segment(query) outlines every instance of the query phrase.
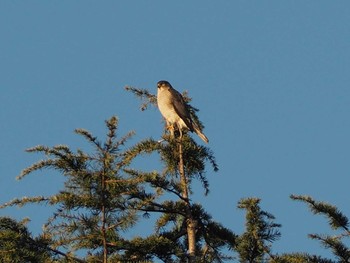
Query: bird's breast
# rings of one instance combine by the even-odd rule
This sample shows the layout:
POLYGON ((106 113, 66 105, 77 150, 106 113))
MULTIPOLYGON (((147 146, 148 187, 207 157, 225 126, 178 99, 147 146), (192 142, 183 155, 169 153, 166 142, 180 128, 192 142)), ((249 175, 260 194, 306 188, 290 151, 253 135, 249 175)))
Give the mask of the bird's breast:
POLYGON ((169 122, 174 123, 178 121, 179 117, 175 110, 172 98, 172 94, 166 89, 159 89, 157 95, 157 99, 158 107, 161 113, 165 119, 169 122))

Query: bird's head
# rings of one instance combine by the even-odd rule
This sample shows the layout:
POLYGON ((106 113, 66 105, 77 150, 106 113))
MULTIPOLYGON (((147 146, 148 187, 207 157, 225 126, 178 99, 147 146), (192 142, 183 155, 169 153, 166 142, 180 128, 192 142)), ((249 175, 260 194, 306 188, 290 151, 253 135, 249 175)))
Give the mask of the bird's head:
POLYGON ((158 89, 165 87, 171 87, 171 85, 168 81, 162 80, 158 82, 157 85, 158 89))

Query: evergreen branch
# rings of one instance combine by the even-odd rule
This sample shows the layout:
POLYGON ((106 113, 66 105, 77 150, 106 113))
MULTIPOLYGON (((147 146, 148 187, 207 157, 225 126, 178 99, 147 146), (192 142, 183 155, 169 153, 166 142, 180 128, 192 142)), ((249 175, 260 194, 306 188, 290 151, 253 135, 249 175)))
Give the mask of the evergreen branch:
POLYGON ((66 146, 60 145, 50 148, 46 146, 40 145, 26 150, 29 152, 42 152, 50 158, 41 160, 22 170, 19 176, 16 177, 17 180, 21 180, 25 176, 35 171, 41 170, 45 168, 52 168, 57 170, 61 170, 65 175, 69 173, 82 171, 87 160, 92 160, 93 158, 85 154, 79 150, 77 154, 73 154, 70 150, 66 149, 66 146))
POLYGON ((0 209, 6 208, 7 207, 16 206, 21 207, 29 203, 37 203, 46 202, 50 201, 50 198, 45 197, 41 196, 38 196, 34 197, 28 197, 16 198, 8 202, 1 205, 0 204, 0 209))
POLYGON ((39 145, 32 147, 25 150, 27 152, 46 152, 50 149, 46 146, 42 145, 39 145))
POLYGON ((180 199, 185 202, 188 201, 188 198, 183 197, 181 193, 181 187, 180 185, 176 185, 175 183, 162 180, 157 181, 155 180, 149 181, 151 180, 146 180, 144 181, 150 183, 153 187, 157 187, 161 188, 161 189, 174 194, 175 195, 180 199))
POLYGON ((119 148, 120 146, 124 145, 126 141, 130 139, 130 138, 136 134, 135 131, 131 131, 129 132, 124 136, 120 139, 118 141, 115 145, 111 150, 113 152, 119 148))
POLYGON ((203 173, 199 172, 201 173, 197 173, 196 176, 202 184, 203 187, 205 191, 204 194, 206 196, 208 195, 210 191, 209 186, 209 182, 203 173))
POLYGON ((341 262, 350 262, 350 251, 345 244, 341 242, 338 238, 325 235, 325 236, 320 235, 316 234, 311 234, 308 236, 312 239, 315 239, 321 241, 321 242, 326 248, 330 248, 337 257, 341 259, 341 262))
POLYGON ((164 187, 162 188, 168 192, 172 193, 178 197, 180 199, 185 202, 189 201, 188 200, 188 198, 183 197, 181 194, 180 187, 178 186, 177 185, 175 189, 175 187, 169 188, 171 187, 164 187))
POLYGON ((141 182, 142 181, 146 183, 149 183, 152 187, 153 188, 159 188, 166 191, 174 194, 182 200, 187 202, 187 199, 182 196, 181 192, 182 190, 180 185, 176 183, 172 180, 170 181, 165 178, 165 177, 160 175, 156 172, 143 172, 130 169, 123 170, 141 182))
POLYGON ((106 183, 111 184, 136 184, 140 183, 144 181, 142 178, 132 178, 130 179, 109 179, 105 181, 106 183))
POLYGON ((218 246, 221 246, 226 245, 231 249, 233 249, 237 244, 238 236, 235 234, 230 230, 222 226, 222 225, 211 220, 205 224, 202 220, 198 220, 199 222, 200 229, 204 230, 203 236, 206 243, 208 245, 214 249, 216 250, 218 246))
POLYGON ((140 211, 149 212, 153 212, 166 213, 182 215, 182 216, 186 217, 186 214, 185 209, 183 206, 183 202, 175 202, 175 203, 172 201, 165 201, 161 204, 153 202, 150 203, 143 208, 140 208, 140 211))
POLYGON ((143 111, 147 109, 149 105, 152 105, 157 107, 157 97, 145 89, 140 89, 129 86, 127 86, 126 85, 125 90, 132 92, 135 95, 141 99, 142 103, 140 109, 143 111))
POLYGON ((40 170, 47 167, 51 166, 56 162, 53 160, 49 159, 47 160, 43 160, 39 161, 36 163, 22 170, 19 176, 16 177, 16 180, 20 180, 24 178, 25 176, 34 171, 40 170))
POLYGON ((111 225, 107 227, 106 226, 106 230, 109 230, 114 229, 124 224, 124 222, 118 222, 118 223, 111 225))
MULTIPOLYGON (((19 222, 19 223, 12 219, 7 217, 2 217, 0 220, 0 227, 1 233, 0 238, 1 248, 16 246, 14 250, 1 250, 0 252, 5 254, 15 252, 18 257, 10 262, 38 262, 42 262, 46 261, 51 254, 53 254, 65 257, 68 260, 82 263, 86 261, 84 261, 69 255, 51 247, 50 244, 52 240, 41 236, 37 238, 33 238, 27 229, 23 222, 19 222), (11 242, 7 242, 7 240, 11 239, 11 242), (19 259, 24 256, 23 260, 19 259), (29 256, 30 254, 35 256, 29 256)), ((2 257, 0 258, 4 260, 4 258, 2 257)), ((10 261, 5 260, 6 262, 10 261)))
POLYGON ((349 234, 349 221, 347 217, 340 211, 334 206, 324 202, 318 202, 314 200, 309 196, 295 195, 291 195, 290 198, 294 200, 301 201, 307 203, 310 209, 313 213, 314 214, 320 214, 324 215, 328 218, 330 226, 334 229, 342 228, 348 232, 349 234))
POLYGON ((142 142, 138 143, 124 152, 123 156, 123 160, 121 164, 121 165, 126 166, 130 164, 134 158, 138 157, 142 154, 149 154, 155 151, 160 149, 161 145, 161 144, 156 141, 152 139, 147 139, 149 140, 140 141, 142 142))
POLYGON ((198 222, 197 233, 196 233, 199 243, 203 239, 205 243, 204 250, 202 250, 202 259, 206 258, 207 260, 204 262, 222 262, 226 259, 232 259, 231 257, 224 254, 219 251, 224 247, 228 248, 230 250, 234 249, 237 243, 238 237, 230 230, 226 228, 219 223, 212 220, 212 218, 204 209, 200 204, 194 204, 191 209, 193 214, 194 219, 198 222))
POLYGON ((97 139, 97 137, 93 136, 90 132, 84 129, 80 128, 74 130, 76 134, 82 135, 85 139, 91 143, 96 146, 97 149, 101 152, 103 152, 103 149, 100 142, 97 139))
POLYGON ((48 246, 45 248, 57 255, 63 256, 64 257, 68 260, 72 260, 80 263, 86 263, 86 261, 80 259, 69 255, 60 251, 56 249, 51 248, 48 246))
POLYGON ((216 159, 212 151, 207 148, 206 146, 206 153, 207 159, 210 163, 212 165, 213 169, 214 172, 218 172, 219 171, 219 167, 216 161, 216 159))
POLYGON ((171 222, 175 222, 178 218, 178 214, 172 213, 164 213, 157 219, 156 224, 156 232, 158 232, 167 225, 171 222))
POLYGON ((246 231, 238 238, 239 242, 237 242, 237 250, 241 259, 241 260, 250 262, 261 261, 266 254, 271 255, 270 249, 266 242, 270 242, 271 243, 280 237, 280 233, 278 229, 280 225, 273 222, 274 218, 271 214, 261 210, 260 205, 259 207, 260 199, 258 198, 247 198, 241 200, 238 204, 238 208, 246 210, 246 231))
POLYGON ((17 247, 16 249, 4 250, 0 250, 0 254, 8 254, 14 252, 15 252, 19 249, 17 247))
POLYGON ((154 235, 154 234, 150 236, 145 238, 138 237, 134 238, 128 242, 125 242, 124 247, 126 251, 124 257, 127 263, 131 258, 136 262, 142 262, 145 260, 150 260, 154 256, 165 259, 164 263, 165 262, 172 262, 171 257, 172 255, 177 253, 178 247, 175 243, 166 237, 162 235, 154 235))
POLYGON ((116 135, 116 131, 118 124, 118 119, 114 116, 113 115, 110 119, 105 121, 106 125, 108 129, 107 140, 106 138, 105 146, 105 150, 108 151, 112 148, 113 142, 114 139, 116 135))
POLYGON ((112 153, 114 153, 118 150, 120 146, 125 144, 126 141, 132 137, 135 133, 136 132, 132 131, 129 132, 117 141, 115 143, 116 135, 116 131, 118 127, 118 119, 116 116, 112 116, 109 120, 105 121, 107 126, 108 130, 107 138, 105 144, 105 151, 112 153))
POLYGON ((273 263, 305 263, 336 263, 338 262, 329 259, 323 258, 319 256, 314 255, 310 255, 306 253, 289 253, 291 254, 286 253, 286 254, 279 255, 275 255, 273 259, 268 262, 273 263))

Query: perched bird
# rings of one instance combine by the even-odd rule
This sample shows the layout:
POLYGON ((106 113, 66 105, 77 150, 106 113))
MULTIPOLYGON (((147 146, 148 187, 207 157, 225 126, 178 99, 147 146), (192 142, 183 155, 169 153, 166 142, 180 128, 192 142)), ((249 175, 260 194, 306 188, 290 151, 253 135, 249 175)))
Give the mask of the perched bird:
POLYGON ((187 129, 191 131, 196 133, 204 142, 208 143, 208 139, 202 132, 198 125, 192 120, 189 109, 181 94, 173 88, 169 82, 162 80, 157 83, 158 88, 157 95, 157 99, 158 107, 161 113, 165 119, 168 127, 171 129, 172 135, 174 130, 174 126, 175 124, 180 133, 180 136, 182 136, 182 129, 187 129))

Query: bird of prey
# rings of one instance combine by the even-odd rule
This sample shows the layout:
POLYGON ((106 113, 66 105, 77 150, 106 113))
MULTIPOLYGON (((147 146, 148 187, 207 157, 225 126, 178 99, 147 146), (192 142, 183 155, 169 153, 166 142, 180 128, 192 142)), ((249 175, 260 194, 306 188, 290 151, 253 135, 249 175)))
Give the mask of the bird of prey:
POLYGON ((157 83, 158 88, 157 95, 157 99, 158 107, 163 117, 165 118, 168 128, 172 129, 172 133, 173 135, 174 126, 175 124, 180 133, 180 136, 182 136, 182 129, 187 129, 191 131, 196 133, 204 142, 208 143, 208 138, 204 135, 199 127, 196 122, 192 119, 190 114, 189 107, 184 100, 181 94, 172 87, 170 83, 164 80, 162 80, 157 83))

